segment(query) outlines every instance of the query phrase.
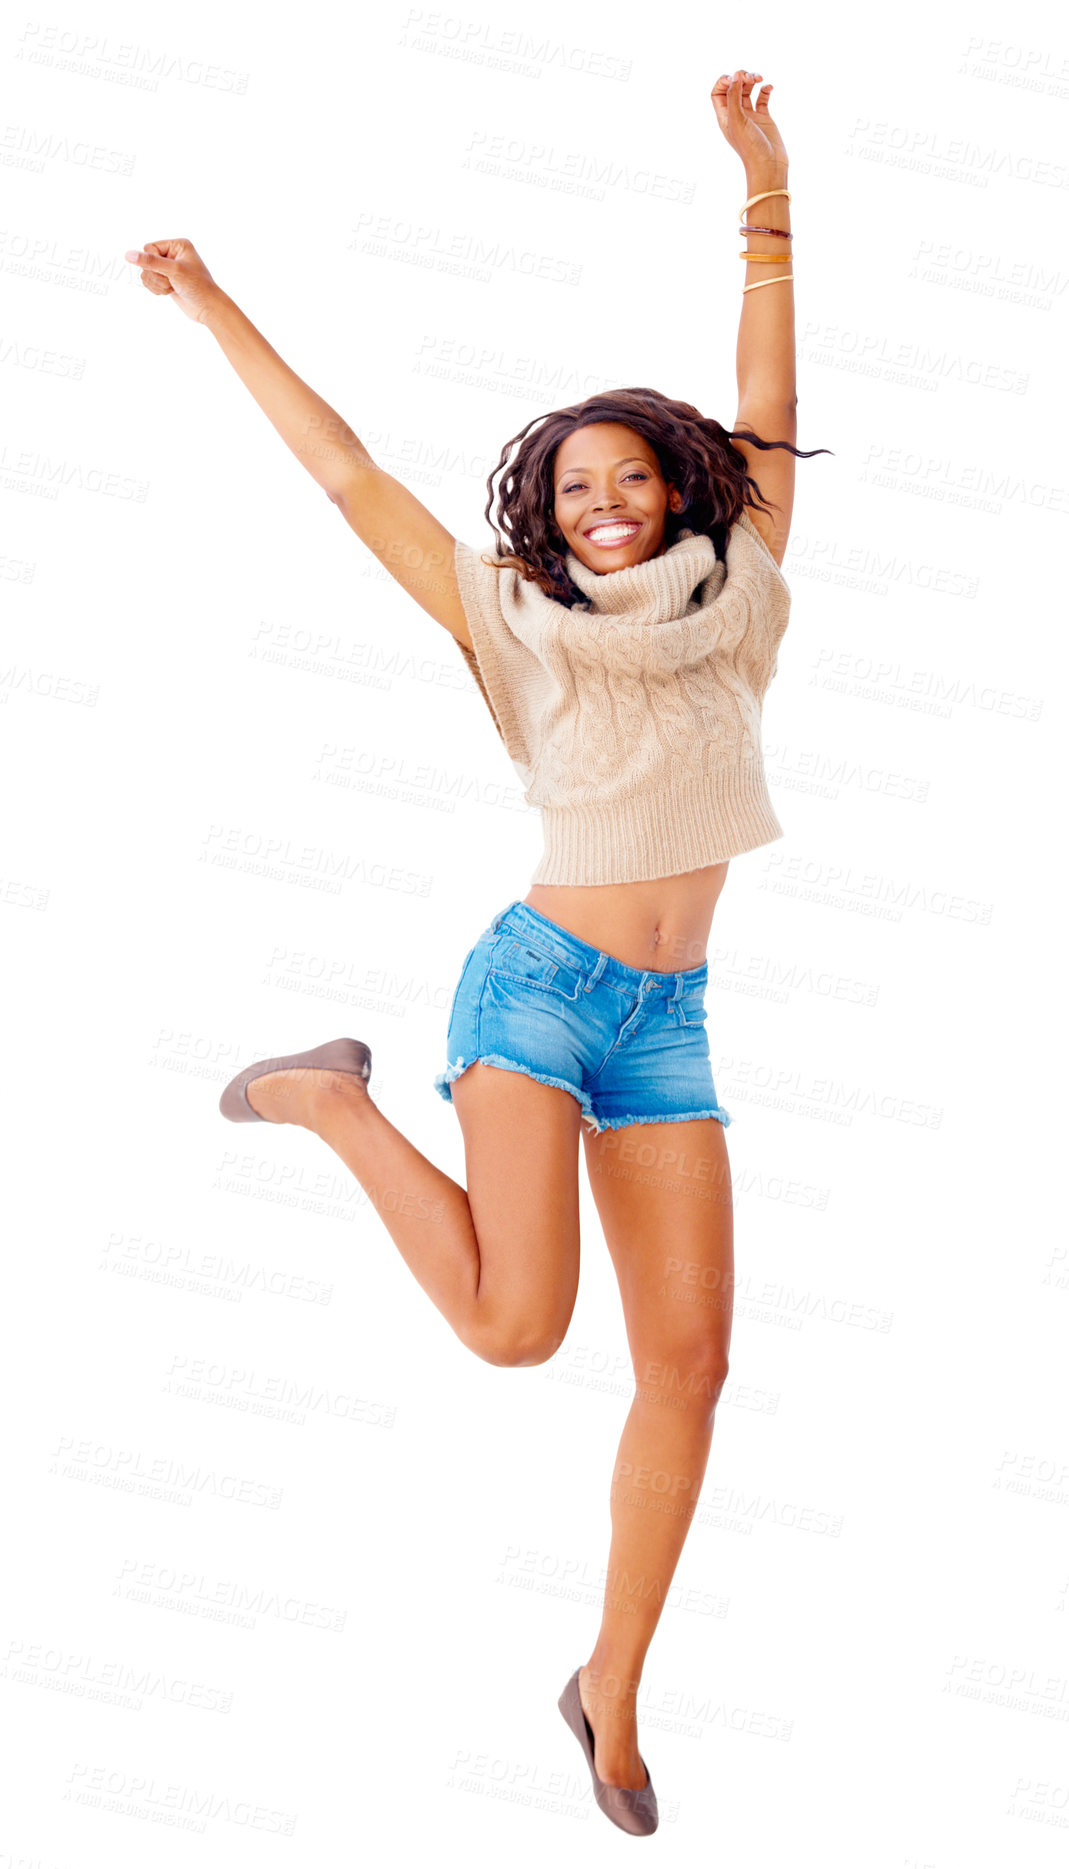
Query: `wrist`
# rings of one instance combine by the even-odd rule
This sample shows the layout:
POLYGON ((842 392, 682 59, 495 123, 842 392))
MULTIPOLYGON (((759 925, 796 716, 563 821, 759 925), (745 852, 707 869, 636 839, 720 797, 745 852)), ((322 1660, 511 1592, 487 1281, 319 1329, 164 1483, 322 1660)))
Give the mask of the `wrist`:
POLYGON ((786 163, 781 165, 754 167, 745 171, 746 189, 747 196, 770 189, 789 187, 788 171, 786 163))
POLYGON ((213 286, 212 291, 198 314, 197 322, 212 330, 228 306, 232 304, 227 295, 220 287, 213 286))

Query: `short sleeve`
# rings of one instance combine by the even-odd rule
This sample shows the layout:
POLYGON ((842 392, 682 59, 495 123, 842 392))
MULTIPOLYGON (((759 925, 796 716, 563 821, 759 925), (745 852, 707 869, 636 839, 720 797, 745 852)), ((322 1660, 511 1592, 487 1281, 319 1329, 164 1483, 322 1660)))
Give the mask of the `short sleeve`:
POLYGON ((501 579, 515 579, 515 571, 484 562, 483 553, 457 539, 454 562, 457 585, 475 652, 458 643, 463 657, 485 701, 509 758, 526 768, 531 758, 523 726, 528 688, 532 682, 538 683, 541 675, 537 658, 510 630, 502 610, 501 579))

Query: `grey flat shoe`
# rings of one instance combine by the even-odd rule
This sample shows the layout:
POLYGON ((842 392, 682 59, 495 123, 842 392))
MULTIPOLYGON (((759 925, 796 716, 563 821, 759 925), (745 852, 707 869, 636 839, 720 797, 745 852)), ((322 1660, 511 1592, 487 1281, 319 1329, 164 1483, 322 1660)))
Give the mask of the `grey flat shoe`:
POLYGON ((300 1053, 260 1061, 242 1070, 224 1088, 219 1101, 219 1108, 224 1117, 235 1122, 265 1121, 247 1101, 246 1086, 255 1079, 274 1072, 302 1067, 351 1073, 366 1080, 371 1073, 371 1051, 365 1043, 351 1038, 342 1037, 300 1053))
POLYGON ((604 1814, 618 1827, 632 1835, 650 1835, 657 1829, 659 1820, 657 1800, 645 1759, 639 1758, 647 1774, 647 1784, 639 1789, 606 1784, 597 1776, 594 1757, 594 1735, 582 1705, 579 1690, 579 1668, 569 1681, 557 1703, 567 1724, 579 1742, 590 1770, 595 1800, 604 1814))

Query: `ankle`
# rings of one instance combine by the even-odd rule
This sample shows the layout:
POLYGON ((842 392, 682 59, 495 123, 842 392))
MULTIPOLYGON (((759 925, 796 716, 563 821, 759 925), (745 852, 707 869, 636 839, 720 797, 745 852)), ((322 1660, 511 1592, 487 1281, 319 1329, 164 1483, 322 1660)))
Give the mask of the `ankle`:
POLYGON ((321 1136, 340 1119, 346 1120, 372 1105, 365 1081, 351 1073, 331 1072, 319 1072, 302 1099, 301 1115, 297 1119, 302 1126, 321 1136))
POLYGON ((582 1670, 585 1688, 605 1703, 614 1703, 626 1711, 635 1709, 640 1681, 641 1667, 633 1662, 617 1661, 602 1655, 596 1649, 582 1670))

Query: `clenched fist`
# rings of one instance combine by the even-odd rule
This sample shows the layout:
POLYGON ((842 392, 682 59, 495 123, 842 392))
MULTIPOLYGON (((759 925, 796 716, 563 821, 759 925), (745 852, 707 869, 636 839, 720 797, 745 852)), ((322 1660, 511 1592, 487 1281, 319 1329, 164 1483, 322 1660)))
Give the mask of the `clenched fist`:
POLYGON ((185 238, 148 242, 143 249, 129 249, 123 257, 142 268, 141 282, 153 295, 174 295, 182 311, 195 321, 201 321, 204 313, 219 288, 191 242, 185 238))

